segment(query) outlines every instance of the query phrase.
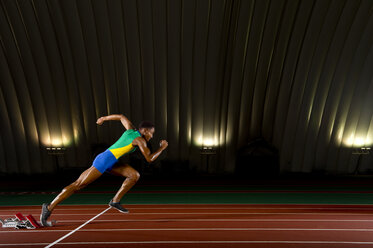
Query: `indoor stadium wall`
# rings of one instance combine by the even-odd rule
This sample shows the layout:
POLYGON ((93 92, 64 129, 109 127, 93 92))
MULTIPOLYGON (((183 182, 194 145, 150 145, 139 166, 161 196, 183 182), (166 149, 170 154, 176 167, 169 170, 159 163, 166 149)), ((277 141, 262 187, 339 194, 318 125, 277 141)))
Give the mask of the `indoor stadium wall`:
POLYGON ((167 152, 161 159, 187 165, 189 171, 206 172, 200 148, 211 146, 216 154, 210 156, 208 173, 235 173, 238 151, 254 140, 260 138, 278 150, 279 172, 322 172, 336 174, 353 174, 358 166, 361 172, 370 172, 373 164, 372 156, 353 154, 354 149, 370 147, 373 141, 373 1, 365 0, 255 0, 63 0, 0 0, 0 173, 7 174, 23 173, 27 174, 56 172, 56 164, 62 168, 79 168, 91 165, 97 147, 110 146, 121 134, 124 128, 117 122, 106 123, 102 126, 95 125, 97 118, 104 115, 122 113, 136 125, 143 119, 155 122, 156 130, 153 147, 158 146, 158 139, 168 139, 169 145, 167 152), (46 148, 64 148, 63 155, 57 155, 46 148))

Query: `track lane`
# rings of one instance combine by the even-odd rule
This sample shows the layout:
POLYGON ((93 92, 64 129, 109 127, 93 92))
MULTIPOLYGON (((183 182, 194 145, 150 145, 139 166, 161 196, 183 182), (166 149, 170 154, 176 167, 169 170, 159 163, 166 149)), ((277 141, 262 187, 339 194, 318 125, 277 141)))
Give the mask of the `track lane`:
MULTIPOLYGON (((250 205, 198 205, 129 205, 130 214, 123 214, 110 210, 83 228, 53 247, 172 247, 227 247, 228 243, 230 247, 270 247, 276 248, 287 247, 316 247, 373 247, 373 216, 373 212, 366 206, 359 206, 355 209, 351 206, 316 206, 300 206, 278 205, 278 210, 272 205, 261 205, 257 207, 250 205), (117 242, 111 244, 107 242, 117 242)), ((61 206, 60 210, 53 212, 52 219, 59 219, 57 227, 21 231, 5 229, 0 230, 1 248, 6 244, 18 244, 20 248, 28 244, 34 247, 43 247, 69 232, 97 214, 104 205, 84 206, 80 209, 75 206, 61 206)), ((32 214, 38 216, 40 212, 38 206, 22 208, 15 210, 1 208, 0 217, 4 214, 27 211, 32 214)))

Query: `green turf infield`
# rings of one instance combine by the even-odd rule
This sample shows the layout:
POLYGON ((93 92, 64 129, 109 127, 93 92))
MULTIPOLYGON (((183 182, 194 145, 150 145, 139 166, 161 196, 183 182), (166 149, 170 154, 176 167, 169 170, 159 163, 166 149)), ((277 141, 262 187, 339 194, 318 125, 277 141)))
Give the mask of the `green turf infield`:
MULTIPOLYGON (((211 192, 185 192, 181 191, 177 192, 139 192, 133 191, 126 194, 122 201, 123 204, 373 204, 373 193, 333 192, 286 192, 274 191, 262 192, 227 192, 221 191, 211 192)), ((44 202, 50 202, 56 196, 56 192, 52 193, 45 192, 41 193, 36 192, 28 194, 24 192, 20 194, 4 194, 0 196, 0 206, 40 205, 44 202)), ((73 195, 60 205, 68 204, 107 204, 114 195, 114 191, 110 192, 93 193, 88 191, 86 192, 80 192, 73 195)))

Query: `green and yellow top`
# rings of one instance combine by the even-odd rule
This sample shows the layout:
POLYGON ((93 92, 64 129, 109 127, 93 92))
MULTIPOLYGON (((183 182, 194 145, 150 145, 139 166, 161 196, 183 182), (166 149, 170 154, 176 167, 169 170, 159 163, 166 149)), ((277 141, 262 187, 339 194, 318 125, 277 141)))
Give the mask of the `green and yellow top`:
POLYGON ((130 153, 136 150, 136 149, 137 148, 132 145, 133 140, 137 138, 137 137, 141 137, 141 135, 139 131, 132 129, 130 129, 125 131, 119 139, 110 147, 107 149, 112 152, 116 159, 118 159, 122 156, 128 153, 130 153))

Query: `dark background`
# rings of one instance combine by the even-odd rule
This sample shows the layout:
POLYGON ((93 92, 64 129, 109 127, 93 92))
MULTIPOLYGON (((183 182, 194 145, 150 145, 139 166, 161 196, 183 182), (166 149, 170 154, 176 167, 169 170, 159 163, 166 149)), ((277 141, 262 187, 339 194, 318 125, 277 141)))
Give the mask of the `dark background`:
POLYGON ((301 173, 309 176, 371 174, 373 167, 373 156, 353 154, 355 148, 370 147, 373 141, 373 1, 366 0, 159 0, 0 0, 0 175, 56 174, 61 175, 79 172, 91 165, 96 154, 114 143, 124 130, 119 122, 107 122, 102 126, 96 126, 96 119, 101 116, 120 113, 126 115, 136 126, 142 120, 150 120, 156 124, 156 134, 151 146, 156 150, 160 139, 167 139, 170 144, 167 150, 153 166, 146 166, 139 157, 125 158, 123 162, 129 161, 145 175, 171 175, 192 176, 205 175, 253 177, 260 176, 274 177, 290 173, 301 173), (51 154, 47 147, 64 148, 62 154, 51 154), (209 151, 201 152, 202 147, 212 147, 209 151))

